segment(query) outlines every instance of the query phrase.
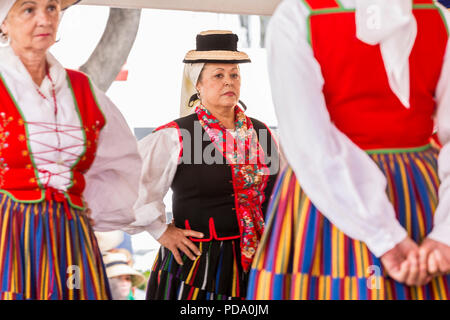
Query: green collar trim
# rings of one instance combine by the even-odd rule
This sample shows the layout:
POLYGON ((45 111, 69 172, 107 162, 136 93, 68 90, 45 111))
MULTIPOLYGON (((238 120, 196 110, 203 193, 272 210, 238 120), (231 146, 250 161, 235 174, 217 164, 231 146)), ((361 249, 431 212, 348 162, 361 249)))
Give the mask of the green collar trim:
POLYGON ((375 149, 365 150, 366 153, 371 154, 389 154, 404 153, 419 152, 424 151, 430 148, 431 148, 431 144, 428 144, 423 146, 410 148, 395 148, 379 149, 375 149))

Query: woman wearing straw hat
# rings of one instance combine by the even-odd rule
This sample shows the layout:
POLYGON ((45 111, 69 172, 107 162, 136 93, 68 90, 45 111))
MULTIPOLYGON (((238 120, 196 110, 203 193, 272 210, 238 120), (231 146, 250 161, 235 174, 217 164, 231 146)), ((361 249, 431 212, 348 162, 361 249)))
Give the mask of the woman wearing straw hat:
POLYGON ((47 50, 54 44, 61 12, 77 1, 59 0, 1 0, 0 5, 0 23, 2 44, 0 50, 0 293, 0 299, 109 299, 110 295, 100 252, 85 210, 89 206, 98 231, 115 230, 134 221, 132 206, 137 197, 138 174, 141 164, 135 139, 120 113, 104 93, 92 86, 87 76, 79 72, 65 69, 47 50))
POLYGON ((268 31, 268 50, 270 78, 283 149, 290 166, 281 172, 268 212, 268 223, 251 271, 248 299, 450 299, 450 248, 450 46, 448 28, 450 14, 437 2, 430 0, 301 0, 284 0, 273 16, 268 31), (435 124, 442 148, 434 147, 431 140, 435 124))
POLYGON ((137 219, 134 232, 146 229, 162 246, 153 266, 147 290, 147 299, 241 299, 245 297, 248 271, 264 227, 264 212, 278 168, 278 151, 270 132, 262 122, 246 116, 243 109, 238 106, 241 82, 239 63, 251 62, 247 54, 237 51, 238 36, 228 31, 210 31, 197 34, 197 49, 186 53, 182 92, 181 109, 185 116, 159 128, 140 142, 140 149, 144 163, 139 197, 135 207, 137 219), (163 199, 169 188, 173 189, 173 224, 166 225, 163 199), (200 102, 197 107, 193 107, 196 101, 200 102))

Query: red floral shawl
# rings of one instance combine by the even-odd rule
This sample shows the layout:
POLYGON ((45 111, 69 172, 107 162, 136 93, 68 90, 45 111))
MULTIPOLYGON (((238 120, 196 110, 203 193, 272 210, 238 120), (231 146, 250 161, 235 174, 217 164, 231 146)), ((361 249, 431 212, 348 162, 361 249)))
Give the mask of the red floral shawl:
POLYGON ((203 128, 207 133, 217 149, 220 151, 232 169, 233 185, 235 192, 235 197, 236 211, 238 218, 241 237, 241 261, 244 271, 248 271, 250 267, 258 245, 264 230, 264 221, 261 206, 265 199, 264 190, 270 173, 264 161, 265 154, 259 142, 251 121, 237 105, 235 108, 235 122, 236 134, 234 138, 230 130, 228 130, 203 106, 198 106, 195 111, 203 128))

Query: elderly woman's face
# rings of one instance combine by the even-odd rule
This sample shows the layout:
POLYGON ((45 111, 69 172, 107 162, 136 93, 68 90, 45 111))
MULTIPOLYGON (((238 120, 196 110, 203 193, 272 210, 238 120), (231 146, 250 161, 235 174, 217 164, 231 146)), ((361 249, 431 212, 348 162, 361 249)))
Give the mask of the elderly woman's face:
POLYGON ((239 68, 237 64, 229 64, 207 63, 204 67, 197 85, 197 90, 199 91, 202 102, 205 106, 229 107, 233 107, 238 103, 240 92, 241 81, 239 68))
POLYGON ((61 9, 60 4, 60 0, 17 0, 1 27, 3 32, 7 34, 11 41, 11 46, 15 48, 35 50, 47 50, 50 46, 54 44, 56 37, 61 9))

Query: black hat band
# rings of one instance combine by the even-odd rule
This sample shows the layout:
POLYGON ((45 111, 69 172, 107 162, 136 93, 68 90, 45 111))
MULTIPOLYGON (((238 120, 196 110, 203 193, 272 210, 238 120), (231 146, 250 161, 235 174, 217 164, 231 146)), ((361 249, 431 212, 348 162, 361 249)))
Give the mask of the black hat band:
POLYGON ((228 51, 237 51, 237 47, 238 37, 236 34, 212 34, 208 35, 197 35, 196 40, 196 51, 211 51, 215 50, 228 51))

